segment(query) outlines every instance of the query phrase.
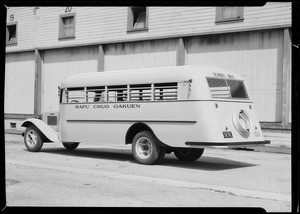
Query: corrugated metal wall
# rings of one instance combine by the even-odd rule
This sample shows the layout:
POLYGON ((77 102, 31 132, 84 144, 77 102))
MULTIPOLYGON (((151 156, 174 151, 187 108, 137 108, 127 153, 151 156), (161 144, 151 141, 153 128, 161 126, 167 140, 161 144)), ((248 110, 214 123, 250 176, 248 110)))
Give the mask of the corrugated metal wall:
POLYGON ((80 48, 73 48, 53 50, 49 50, 44 52, 43 57, 43 62, 44 60, 42 71, 43 69, 43 91, 42 95, 43 99, 42 106, 42 112, 52 109, 58 109, 58 105, 59 101, 58 96, 58 86, 60 86, 61 81, 67 77, 74 74, 80 73, 93 72, 97 72, 97 67, 98 47, 84 47, 80 48))
POLYGON ((22 53, 6 54, 5 71, 5 98, 4 113, 30 114, 34 114, 34 93, 35 71, 35 57, 34 52, 24 52, 22 53))
POLYGON ((127 43, 117 44, 105 45, 105 56, 104 61, 105 71, 126 69, 143 68, 174 66, 176 66, 176 52, 178 41, 178 39, 172 39, 168 40, 157 40, 141 42, 127 43))
POLYGON ((239 73, 244 76, 249 87, 252 97, 255 102, 259 120, 267 122, 281 122, 282 69, 282 48, 283 30, 273 30, 271 31, 266 31, 246 33, 230 34, 195 37, 186 41, 187 51, 187 55, 186 64, 211 64, 226 68, 239 73))

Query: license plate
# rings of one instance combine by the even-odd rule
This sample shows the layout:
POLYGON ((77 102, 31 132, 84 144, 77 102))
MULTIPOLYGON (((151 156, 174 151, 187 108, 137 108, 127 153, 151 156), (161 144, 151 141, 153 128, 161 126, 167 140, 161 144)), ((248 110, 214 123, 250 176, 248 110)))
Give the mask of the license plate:
POLYGON ((233 138, 232 132, 230 131, 224 131, 223 134, 224 138, 233 138))

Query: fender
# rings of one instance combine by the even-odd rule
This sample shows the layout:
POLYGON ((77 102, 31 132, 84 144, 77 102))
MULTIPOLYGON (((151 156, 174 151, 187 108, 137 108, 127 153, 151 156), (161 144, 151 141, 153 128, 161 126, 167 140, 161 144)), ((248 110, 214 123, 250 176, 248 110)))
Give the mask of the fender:
POLYGON ((36 126, 50 141, 51 142, 60 142, 60 140, 58 138, 57 132, 54 130, 48 125, 44 122, 42 120, 33 118, 29 118, 24 121, 21 126, 23 127, 27 127, 32 124, 36 126))

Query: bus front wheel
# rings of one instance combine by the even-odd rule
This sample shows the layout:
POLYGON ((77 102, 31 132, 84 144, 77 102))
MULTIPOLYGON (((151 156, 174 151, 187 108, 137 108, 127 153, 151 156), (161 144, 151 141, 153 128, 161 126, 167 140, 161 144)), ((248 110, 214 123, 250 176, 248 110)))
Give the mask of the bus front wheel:
POLYGON ((153 134, 148 131, 140 131, 134 138, 132 144, 132 150, 134 158, 136 159, 138 163, 143 164, 149 165, 158 163, 164 158, 165 154, 165 147, 158 146, 157 142, 153 134))
POLYGON ((43 135, 36 126, 32 125, 31 125, 27 127, 24 136, 24 142, 27 149, 32 152, 36 152, 40 151, 43 145, 43 139, 44 139, 43 135))
POLYGON ((78 147, 79 143, 63 143, 63 146, 68 150, 74 150, 78 147))
POLYGON ((176 157, 180 160, 185 161, 194 161, 200 158, 202 155, 204 151, 204 149, 200 149, 186 148, 175 148, 174 153, 176 157))

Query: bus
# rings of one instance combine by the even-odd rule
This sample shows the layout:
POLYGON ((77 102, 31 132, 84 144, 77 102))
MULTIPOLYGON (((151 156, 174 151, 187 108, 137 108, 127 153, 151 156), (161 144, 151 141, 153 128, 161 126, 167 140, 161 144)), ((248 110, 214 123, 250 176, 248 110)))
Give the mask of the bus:
POLYGON ((203 65, 184 66, 153 68, 87 73, 79 74, 66 78, 61 84, 60 88, 58 121, 57 132, 42 120, 34 118, 26 119, 22 125, 27 128, 23 134, 25 145, 29 151, 38 152, 45 142, 61 142, 66 149, 73 150, 77 148, 79 144, 118 144, 131 146, 133 156, 139 164, 157 164, 162 161, 165 155, 173 152, 179 160, 188 161, 194 161, 201 157, 205 148, 220 147, 233 147, 262 146, 271 142, 264 139, 255 111, 254 104, 250 96, 243 77, 239 74, 215 66, 203 65))

